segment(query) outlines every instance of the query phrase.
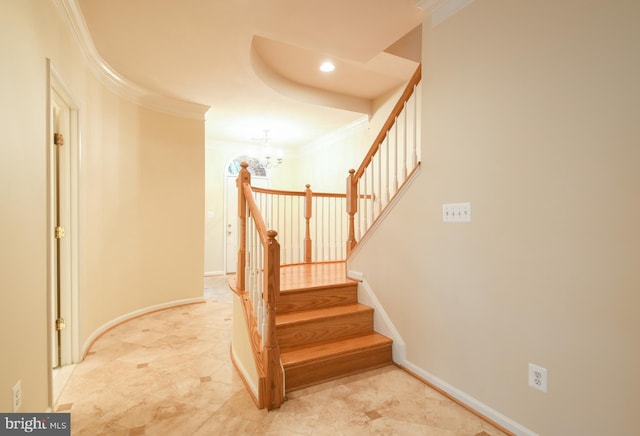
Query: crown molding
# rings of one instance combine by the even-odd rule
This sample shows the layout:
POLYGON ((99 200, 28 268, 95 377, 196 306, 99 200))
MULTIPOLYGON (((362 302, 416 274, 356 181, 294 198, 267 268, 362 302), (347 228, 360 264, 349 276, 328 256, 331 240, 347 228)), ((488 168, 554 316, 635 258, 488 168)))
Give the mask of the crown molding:
POLYGON ((474 1, 472 0, 417 0, 417 6, 426 12, 431 16, 431 25, 434 27, 441 23, 451 16, 455 14, 474 1))
POLYGON ((204 121, 209 106, 181 100, 166 96, 149 90, 125 78, 112 68, 101 56, 96 49, 79 6, 75 0, 53 0, 56 6, 64 18, 87 61, 89 68, 104 86, 119 96, 147 108, 184 118, 195 119, 204 121))

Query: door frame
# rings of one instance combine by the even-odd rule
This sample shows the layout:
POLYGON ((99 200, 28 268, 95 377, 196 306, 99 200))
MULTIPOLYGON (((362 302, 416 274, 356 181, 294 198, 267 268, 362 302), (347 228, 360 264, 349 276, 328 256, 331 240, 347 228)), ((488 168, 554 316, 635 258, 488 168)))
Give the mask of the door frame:
MULTIPOLYGON (((53 367, 58 363, 54 361, 56 342, 56 313, 55 300, 57 267, 56 262, 56 244, 54 235, 56 223, 55 161, 53 113, 54 99, 60 100, 68 111, 68 119, 65 123, 68 131, 63 150, 67 164, 63 170, 65 172, 63 186, 65 200, 63 204, 65 209, 63 213, 68 221, 65 225, 65 246, 60 261, 64 266, 66 284, 62 302, 66 325, 62 340, 64 344, 62 356, 63 364, 68 366, 80 361, 78 301, 79 281, 79 210, 78 205, 79 187, 80 130, 78 105, 53 63, 47 58, 47 118, 46 122, 47 187, 47 297, 48 315, 47 330, 48 339, 49 397, 49 407, 53 407, 66 380, 61 381, 54 377, 53 367)), ((60 371, 65 378, 70 375, 70 371, 60 371)))

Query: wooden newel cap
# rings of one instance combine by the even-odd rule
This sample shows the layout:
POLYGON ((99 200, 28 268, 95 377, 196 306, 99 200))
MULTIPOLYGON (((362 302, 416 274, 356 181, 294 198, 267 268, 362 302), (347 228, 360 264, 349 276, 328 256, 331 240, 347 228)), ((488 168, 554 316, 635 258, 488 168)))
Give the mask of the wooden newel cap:
POLYGON ((350 169, 349 172, 349 174, 353 175, 355 173, 355 169, 350 169))
POLYGON ((275 239, 278 233, 274 230, 267 230, 267 237, 270 239, 275 239))
POLYGON ((247 169, 249 165, 248 163, 243 161, 243 162, 240 163, 240 165, 243 169, 247 169))

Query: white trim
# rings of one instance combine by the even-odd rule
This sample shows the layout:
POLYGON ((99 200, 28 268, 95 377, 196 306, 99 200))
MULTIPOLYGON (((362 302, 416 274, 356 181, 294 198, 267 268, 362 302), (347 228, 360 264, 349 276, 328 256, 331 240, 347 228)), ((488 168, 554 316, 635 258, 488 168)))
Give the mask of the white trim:
POLYGON ((165 309, 189 304, 202 303, 207 301, 204 297, 199 297, 172 301, 151 306, 144 308, 119 316, 104 324, 92 332, 92 333, 85 341, 82 348, 82 355, 84 356, 93 342, 110 329, 122 323, 146 314, 165 309))
POLYGON ((77 365, 76 363, 70 365, 66 365, 61 368, 53 370, 53 394, 53 406, 57 405, 58 402, 63 391, 71 377, 77 365))
MULTIPOLYGON (((69 184, 70 188, 69 221, 68 225, 71 231, 68 235, 70 248, 70 296, 70 321, 69 319, 71 342, 71 363, 76 363, 80 361, 79 346, 79 331, 78 327, 79 313, 78 301, 79 289, 79 237, 80 233, 79 216, 79 189, 80 183, 79 178, 81 146, 81 139, 79 106, 62 77, 49 58, 47 62, 49 69, 49 92, 56 92, 62 99, 69 110, 69 120, 70 136, 66 145, 69 151, 69 184)), ((50 126, 49 139, 53 133, 53 126, 50 126)), ((51 111, 51 99, 47 110, 51 111)))
POLYGON ((148 108, 184 118, 195 119, 204 121, 208 106, 176 99, 153 92, 125 78, 116 71, 104 60, 96 49, 81 11, 76 0, 53 0, 60 13, 64 18, 87 60, 89 68, 104 85, 113 92, 123 98, 148 108))
POLYGON ((209 271, 204 273, 204 277, 222 276, 226 275, 225 271, 209 271))
POLYGON ((385 311, 383 306, 377 298, 372 288, 364 278, 364 274, 350 270, 347 273, 347 277, 359 281, 358 290, 358 302, 374 308, 374 330, 392 339, 393 340, 392 351, 393 361, 399 363, 406 360, 406 344, 402 337, 385 311))
POLYGON ((358 302, 374 308, 374 330, 393 339, 392 353, 394 362, 412 372, 416 375, 490 420, 519 436, 539 436, 535 432, 523 426, 490 407, 411 362, 406 357, 406 344, 399 333, 369 284, 365 279, 362 272, 348 270, 347 277, 359 281, 358 290, 358 302))
POLYGON ((406 360, 399 365, 401 365, 414 373, 421 378, 482 415, 519 436, 538 436, 538 434, 502 414, 471 396, 451 385, 425 370, 406 360))
POLYGON ((434 27, 443 22, 450 17, 454 15, 462 9, 474 1, 475 0, 420 0, 417 4, 420 8, 429 13, 431 17, 431 25, 434 27))
POLYGON ((66 367, 81 361, 79 341, 79 236, 80 232, 79 217, 79 203, 81 136, 79 106, 75 98, 51 60, 46 58, 47 72, 47 128, 46 144, 47 156, 47 249, 48 253, 47 296, 48 315, 47 320, 49 383, 49 403, 52 408, 61 392, 60 384, 65 382, 64 378, 70 375, 66 367), (66 143, 63 149, 66 155, 64 172, 66 179, 61 187, 65 205, 63 217, 67 233, 64 240, 66 254, 61 255, 61 261, 65 268, 66 285, 62 297, 62 313, 67 323, 67 327, 62 336, 63 348, 62 359, 64 377, 54 377, 53 368, 57 363, 53 360, 57 345, 55 327, 56 312, 54 295, 56 291, 55 280, 56 259, 54 238, 55 214, 55 165, 53 138, 54 131, 52 110, 55 99, 67 110, 63 131, 66 137, 66 143))

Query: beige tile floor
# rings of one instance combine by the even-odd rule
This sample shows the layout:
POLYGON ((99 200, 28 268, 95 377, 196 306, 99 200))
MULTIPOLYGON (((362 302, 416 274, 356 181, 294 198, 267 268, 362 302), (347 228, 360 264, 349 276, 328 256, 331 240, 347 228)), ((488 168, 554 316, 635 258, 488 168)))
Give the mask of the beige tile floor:
POLYGON ((396 367, 390 366, 290 393, 287 400, 279 410, 268 412, 255 407, 230 361, 229 352, 232 296, 223 277, 205 278, 206 303, 189 305, 156 312, 131 320, 112 329, 97 340, 84 361, 77 365, 57 404, 56 411, 70 411, 72 435, 380 435, 496 436, 504 434, 396 367))

